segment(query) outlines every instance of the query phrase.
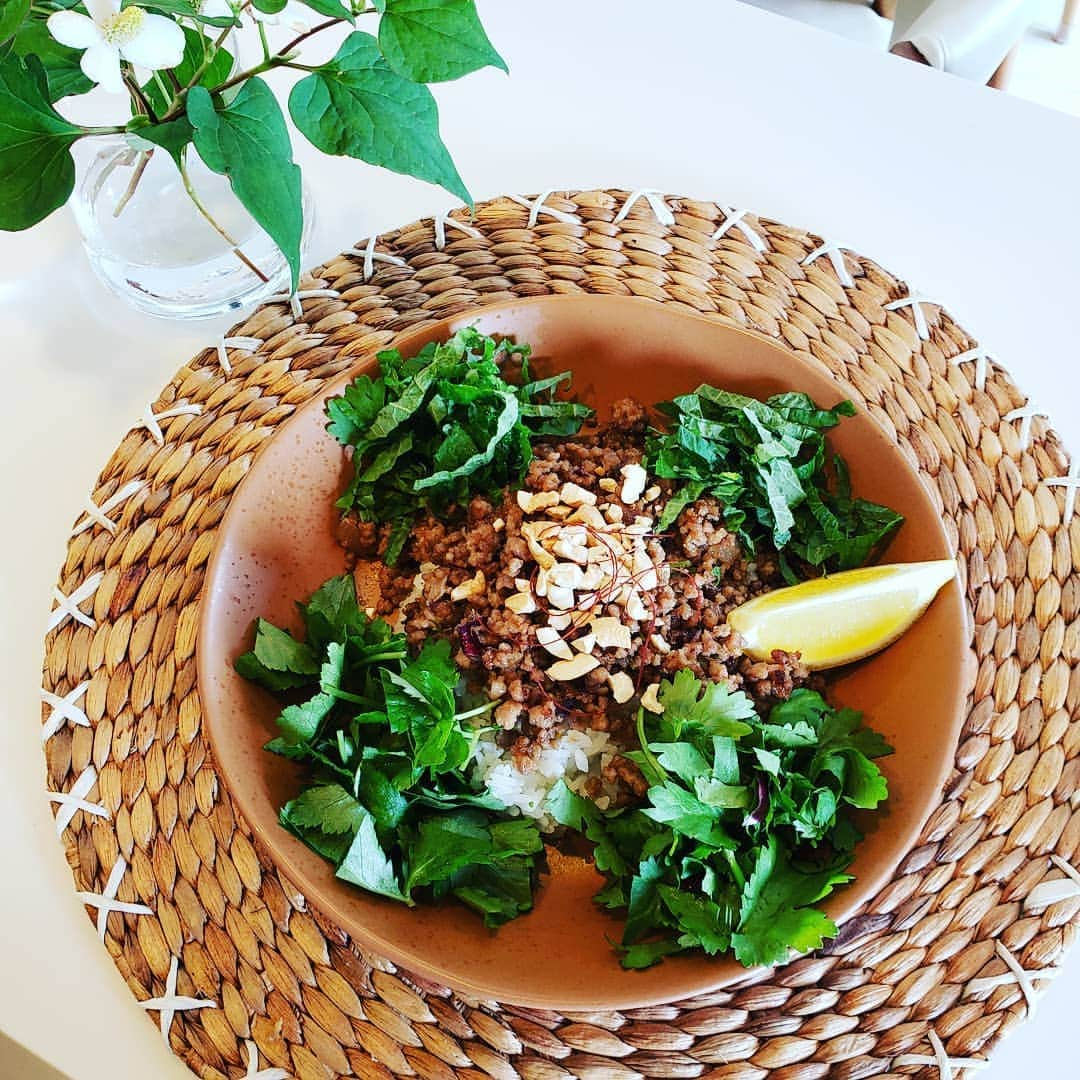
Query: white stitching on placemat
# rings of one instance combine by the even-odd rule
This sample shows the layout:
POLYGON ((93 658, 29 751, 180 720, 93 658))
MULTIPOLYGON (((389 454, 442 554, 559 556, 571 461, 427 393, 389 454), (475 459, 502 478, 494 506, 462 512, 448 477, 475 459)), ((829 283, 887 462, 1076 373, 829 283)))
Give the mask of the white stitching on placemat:
POLYGON ((1057 486, 1066 488, 1065 503, 1062 524, 1067 526, 1071 523, 1075 510, 1078 490, 1080 492, 1080 457, 1076 457, 1072 462, 1067 474, 1061 477, 1048 478, 1043 482, 1051 486, 1057 486))
POLYGON ((976 363, 975 387, 980 391, 984 389, 988 365, 989 362, 997 362, 996 356, 979 347, 974 347, 948 359, 949 364, 958 365, 972 361, 976 363))
POLYGON ((126 860, 119 854, 103 891, 99 894, 86 891, 79 891, 75 894, 84 904, 97 908, 97 928, 100 939, 104 943, 109 913, 113 911, 131 914, 153 914, 153 910, 143 904, 119 901, 115 899, 120 883, 127 868, 126 860))
POLYGON ((161 1033, 168 1046, 169 1034, 176 1012, 206 1008, 217 1008, 217 1003, 209 999, 200 999, 176 995, 176 986, 178 971, 178 960, 176 955, 172 956, 165 987, 165 993, 162 997, 143 1000, 138 1003, 144 1010, 159 1011, 159 1025, 161 1033))
POLYGON ((103 572, 99 571, 88 578, 69 595, 65 595, 57 586, 53 590, 53 597, 58 605, 51 611, 47 624, 47 633, 59 627, 68 616, 78 622, 93 629, 96 625, 95 619, 80 610, 78 605, 93 595, 96 591, 104 577, 103 572))
POLYGON ((731 229, 736 228, 741 232, 748 243, 760 254, 769 249, 765 239, 752 228, 744 219, 750 210, 744 209, 734 209, 733 207, 720 205, 719 209, 726 216, 711 236, 711 240, 718 240, 725 236, 731 229))
POLYGON ((1059 869, 1066 876, 1050 880, 1044 880, 1034 887, 1025 899, 1023 905, 1025 912, 1034 908, 1042 908, 1080 895, 1080 873, 1069 863, 1057 854, 1053 854, 1049 857, 1052 865, 1059 869))
POLYGON ((89 681, 83 681, 63 697, 41 688, 40 692, 43 702, 53 707, 52 711, 44 723, 42 730, 42 741, 45 742, 59 731, 67 720, 78 726, 89 727, 89 720, 84 710, 74 704, 83 696, 90 685, 89 681))
POLYGON ((276 303, 288 303, 294 320, 300 320, 303 316, 302 300, 314 298, 340 298, 340 292, 330 288, 315 288, 313 289, 299 290, 292 293, 282 293, 273 295, 267 298, 265 303, 269 304, 276 303))
POLYGON ((1032 419, 1036 417, 1048 418, 1048 414, 1042 411, 1029 402, 1027 405, 1013 410, 1003 416, 1003 420, 1010 421, 1020 419, 1021 423, 1019 432, 1020 450, 1028 449, 1030 442, 1032 419))
POLYGON ((446 244, 446 227, 451 226, 463 234, 475 239, 483 239, 483 234, 475 227, 451 217, 449 211, 434 214, 433 222, 434 238, 436 249, 443 250, 446 244))
POLYGON ((248 336, 238 336, 228 337, 223 334, 217 345, 217 353, 220 366, 226 375, 232 375, 232 366, 226 350, 230 348, 249 352, 253 352, 262 345, 262 339, 248 336))
POLYGON ((247 1069, 244 1080, 290 1080, 290 1075, 285 1069, 278 1067, 273 1067, 258 1071, 259 1055, 257 1044, 252 1039, 245 1039, 245 1045, 247 1052, 247 1069))
POLYGON ((1034 1014, 1037 1001, 1035 989, 1027 971, 1000 940, 995 940, 995 950, 999 957, 1013 973, 1027 1003, 1029 1016, 1034 1014))
POLYGON ((407 266, 406 260, 388 253, 376 251, 375 246, 377 237, 372 235, 362 250, 356 247, 350 248, 348 254, 363 258, 363 278, 365 282, 369 281, 374 272, 374 262, 381 262, 397 266, 407 266))
POLYGON ((911 1053, 900 1054, 892 1060, 890 1068, 899 1068, 910 1065, 931 1066, 937 1067, 941 1080, 953 1080, 953 1068, 975 1070, 987 1068, 990 1063, 987 1059, 969 1058, 949 1058, 943 1043, 935 1031, 931 1029, 928 1034, 928 1039, 934 1052, 933 1056, 911 1053))
POLYGON ((633 205, 642 198, 646 200, 660 224, 671 227, 675 222, 674 215, 663 198, 662 193, 655 189, 637 189, 630 194, 613 220, 615 225, 625 220, 633 205))
POLYGON ((133 426, 136 428, 145 427, 158 445, 164 445, 164 435, 160 426, 161 420, 187 415, 200 415, 202 411, 202 406, 196 403, 186 403, 157 413, 153 412, 152 404, 147 404, 143 417, 133 426))
POLYGON ((74 538, 91 527, 95 523, 99 524, 111 534, 115 534, 118 525, 107 516, 109 512, 134 495, 145 486, 145 481, 133 480, 120 488, 100 505, 94 503, 92 497, 88 496, 85 506, 86 518, 72 529, 69 538, 74 538))
POLYGON ((107 818, 111 815, 104 805, 90 802, 85 798, 96 782, 97 774, 93 765, 88 765, 77 778, 68 792, 47 791, 47 801, 60 804, 55 819, 56 831, 58 838, 70 823, 77 811, 82 810, 90 815, 107 818))
POLYGON ((911 307, 917 333, 920 339, 928 340, 930 336, 929 329, 925 314, 922 309, 924 304, 934 304, 935 302, 913 290, 909 290, 909 294, 884 305, 884 309, 890 311, 897 311, 904 307, 911 307))
POLYGON ((854 287, 854 282, 847 267, 843 252, 839 245, 832 241, 825 239, 821 244, 804 258, 801 265, 806 266, 810 265, 823 255, 827 256, 842 286, 848 288, 854 287))
POLYGON ((539 194, 532 202, 522 196, 514 195, 507 195, 508 199, 518 205, 529 208, 530 212, 527 221, 527 228, 532 228, 536 226, 540 214, 544 213, 561 222, 573 224, 580 224, 580 219, 571 214, 546 205, 546 200, 554 193, 556 189, 548 189, 539 194))

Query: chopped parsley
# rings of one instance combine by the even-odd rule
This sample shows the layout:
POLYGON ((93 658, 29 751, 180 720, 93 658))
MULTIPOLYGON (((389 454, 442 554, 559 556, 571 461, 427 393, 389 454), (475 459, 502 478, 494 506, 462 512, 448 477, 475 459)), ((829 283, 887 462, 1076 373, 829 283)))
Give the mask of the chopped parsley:
POLYGON ((703 684, 685 669, 661 685, 662 716, 638 712, 639 750, 626 754, 637 764, 650 787, 640 808, 603 811, 559 782, 549 797, 547 809, 560 822, 592 839, 596 864, 608 881, 595 900, 609 909, 626 909, 625 929, 619 949, 625 968, 645 968, 673 953, 701 947, 709 955, 732 951, 745 966, 781 963, 792 949, 803 952, 819 947, 837 928, 815 905, 850 877, 844 872, 861 837, 850 816, 851 809, 874 809, 888 796, 886 780, 873 760, 893 751, 852 709, 834 709, 816 692, 801 688, 762 719, 745 693, 719 684, 703 684))
POLYGON ((557 390, 571 379, 568 372, 536 381, 529 378, 529 346, 497 341, 468 327, 441 344, 430 343, 408 360, 395 350, 378 353, 380 377, 358 376, 341 395, 327 401, 328 431, 343 444, 352 447, 353 478, 336 505, 344 511, 355 511, 363 522, 393 523, 384 562, 395 565, 419 511, 439 513, 478 494, 494 494, 508 485, 519 486, 532 458, 532 440, 543 435, 565 436, 575 434, 592 411, 581 403, 556 400, 557 390), (507 364, 520 366, 520 382, 511 384, 503 375, 507 364))

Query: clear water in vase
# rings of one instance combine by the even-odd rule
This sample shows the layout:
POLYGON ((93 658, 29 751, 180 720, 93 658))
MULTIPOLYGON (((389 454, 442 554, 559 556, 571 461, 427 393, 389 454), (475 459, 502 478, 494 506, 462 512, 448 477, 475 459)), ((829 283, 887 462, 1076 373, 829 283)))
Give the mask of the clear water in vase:
MULTIPOLYGON (((149 153, 142 144, 122 138, 89 140, 71 204, 92 266, 103 282, 138 308, 155 315, 176 318, 204 318, 238 310, 288 288, 289 269, 281 252, 235 197, 226 178, 209 170, 190 147, 186 157, 187 186, 173 159, 160 147, 149 153)), ((309 233, 311 208, 304 192, 305 237, 309 233)))

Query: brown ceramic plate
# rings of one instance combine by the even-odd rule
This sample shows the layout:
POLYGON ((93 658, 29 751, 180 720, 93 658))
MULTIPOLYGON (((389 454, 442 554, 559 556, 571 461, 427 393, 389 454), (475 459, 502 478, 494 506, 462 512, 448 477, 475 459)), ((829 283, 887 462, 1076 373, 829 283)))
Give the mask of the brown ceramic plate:
MULTIPOLYGON (((405 907, 338 882, 330 865, 277 825, 277 810, 302 784, 296 765, 261 749, 274 732, 275 700, 233 673, 232 660, 250 646, 253 621, 258 615, 299 630, 294 602, 343 569, 343 557, 333 538, 336 498, 347 476, 343 449, 324 432, 323 402, 374 362, 370 358, 325 388, 268 443, 231 501, 207 575, 199 640, 199 683, 206 725, 223 781, 270 856, 316 905, 361 944, 419 974, 478 997, 566 1011, 641 1006, 708 991, 747 974, 732 960, 692 956, 671 958, 644 972, 623 971, 608 941, 620 937, 621 923, 590 902, 602 879, 585 861, 553 854, 533 912, 492 933, 462 905, 405 907)), ((796 356, 774 341, 639 299, 584 297, 544 297, 494 307, 427 327, 400 343, 406 355, 466 324, 532 344, 540 373, 573 369, 575 393, 602 412, 614 399, 631 394, 649 404, 707 382, 758 397, 795 388, 830 406, 850 393, 822 367, 796 356)), ((905 637, 876 658, 841 673, 831 698, 864 711, 897 750, 884 764, 892 793, 885 811, 875 815, 853 865, 856 881, 824 904, 829 915, 840 924, 886 883, 936 803, 953 759, 971 675, 966 610, 958 583, 953 582, 905 637)), ((838 427, 831 442, 849 461, 856 492, 900 510, 907 519, 885 556, 890 561, 925 560, 950 556, 938 513, 903 454, 865 413, 838 427)))

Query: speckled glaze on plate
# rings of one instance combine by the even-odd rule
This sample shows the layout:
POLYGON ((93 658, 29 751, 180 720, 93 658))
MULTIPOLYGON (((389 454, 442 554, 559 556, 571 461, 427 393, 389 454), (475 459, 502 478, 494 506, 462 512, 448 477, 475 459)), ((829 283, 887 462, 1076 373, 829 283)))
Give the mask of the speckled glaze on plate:
MULTIPOLYGON (((230 503, 208 571, 199 636, 199 684, 207 730, 223 780, 266 851, 314 904, 362 944, 423 976, 480 998, 562 1010, 618 1009, 686 998, 740 979, 747 972, 731 959, 674 957, 644 972, 623 972, 609 942, 621 933, 621 922, 590 902, 602 878, 588 863, 553 852, 533 912, 491 933, 474 914, 457 905, 408 908, 336 881, 332 867, 277 825, 277 808, 298 790, 303 775, 293 764, 261 749, 274 732, 275 700, 233 673, 232 660, 250 646, 252 621, 259 616, 298 628, 294 603, 343 568, 343 554, 334 541, 335 500, 348 474, 343 449, 324 431, 323 402, 374 362, 369 359, 323 389, 268 443, 230 503)), ((629 395, 651 404, 707 382, 760 397, 795 388, 830 406, 849 393, 833 376, 762 336, 638 300, 603 296, 550 296, 492 307, 431 326, 399 343, 406 355, 466 324, 532 344, 539 374, 570 368, 574 373, 574 394, 603 412, 614 399, 629 395)), ((974 670, 967 611, 957 582, 952 582, 906 637, 870 661, 843 671, 832 685, 831 699, 862 710, 897 749, 883 764, 892 792, 887 809, 868 820, 869 830, 852 867, 857 881, 826 901, 825 910, 840 924, 883 887, 938 800, 953 757, 974 670)), ((891 562, 949 557, 945 531, 929 497, 901 452, 865 413, 844 421, 830 439, 850 465, 855 492, 901 510, 907 521, 884 555, 891 562)))

